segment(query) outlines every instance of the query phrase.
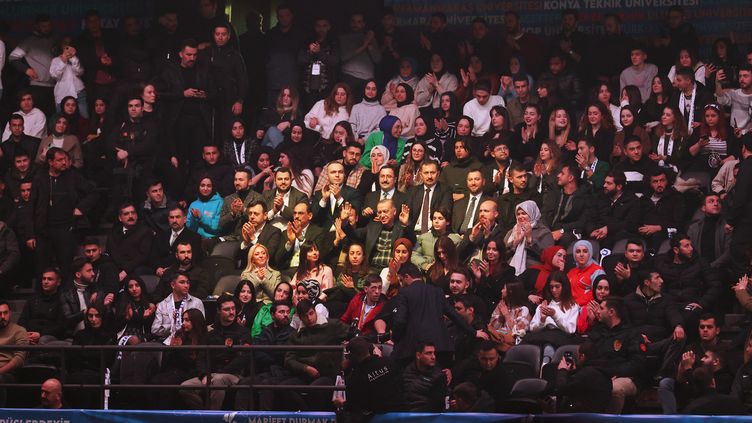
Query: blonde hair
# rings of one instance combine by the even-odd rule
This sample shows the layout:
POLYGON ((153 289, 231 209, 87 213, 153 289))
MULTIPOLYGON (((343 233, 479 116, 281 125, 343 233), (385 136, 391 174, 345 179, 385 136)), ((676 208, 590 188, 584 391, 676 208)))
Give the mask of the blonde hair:
POLYGON ((257 268, 253 262, 253 255, 257 249, 262 248, 266 252, 267 256, 266 265, 265 267, 269 268, 269 251, 267 247, 262 244, 258 243, 250 248, 248 253, 247 260, 247 265, 243 272, 251 272, 257 268))

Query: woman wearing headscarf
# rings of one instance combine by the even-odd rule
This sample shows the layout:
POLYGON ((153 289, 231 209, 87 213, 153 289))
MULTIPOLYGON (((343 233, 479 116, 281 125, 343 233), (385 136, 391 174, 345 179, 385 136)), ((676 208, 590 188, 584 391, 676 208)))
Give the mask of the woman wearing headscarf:
POLYGON ((508 252, 512 257, 508 263, 516 269, 516 275, 520 275, 530 266, 540 264, 541 255, 544 250, 555 243, 549 229, 541 220, 541 213, 536 203, 530 199, 519 204, 516 209, 516 225, 508 231, 504 239, 508 252))
POLYGON ((240 166, 245 167, 250 167, 252 158, 258 144, 246 129, 245 121, 239 117, 234 117, 231 122, 231 126, 230 137, 224 141, 223 150, 223 157, 236 168, 240 166))
POLYGON ((593 246, 588 240, 580 240, 574 243, 573 247, 575 267, 568 272, 567 275, 571 283, 572 289, 572 295, 579 306, 584 306, 593 298, 591 292, 595 281, 599 275, 605 274, 603 269, 593 258, 593 246))
POLYGON ((356 138, 362 144, 368 135, 378 130, 378 125, 381 120, 387 113, 384 107, 379 103, 378 92, 378 87, 376 81, 372 79, 366 82, 364 89, 363 98, 361 102, 354 105, 350 114, 349 120, 356 138))
POLYGON ((223 200, 215 188, 213 180, 209 175, 205 175, 199 180, 198 191, 198 198, 189 205, 186 227, 191 230, 197 233, 203 238, 211 238, 219 235, 219 222, 221 211, 223 204, 223 200))
POLYGON ((376 191, 379 187, 378 183, 379 179, 379 173, 384 166, 385 168, 391 157, 389 151, 384 145, 376 145, 371 149, 370 154, 371 167, 370 171, 364 171, 359 182, 357 189, 364 197, 368 192, 376 191))
MULTIPOLYGON (((297 308, 300 301, 309 300, 313 304, 317 314, 317 324, 323 324, 327 322, 329 318, 329 311, 319 298, 323 295, 319 281, 314 279, 306 279, 297 282, 293 294, 293 306, 297 308)), ((296 330, 304 326, 303 325, 298 314, 291 317, 291 326, 296 330)))
POLYGON ((47 151, 54 146, 62 149, 67 152, 72 162, 73 166, 79 169, 83 167, 83 155, 81 145, 76 135, 67 135, 69 123, 67 118, 62 115, 55 115, 48 123, 49 135, 43 138, 39 144, 36 159, 37 165, 44 165, 47 163, 46 156, 47 151))
POLYGON ((416 88, 420 79, 416 72, 418 68, 416 60, 410 57, 406 57, 401 60, 398 74, 388 82, 381 98, 381 103, 388 113, 389 112, 397 107, 397 102, 394 96, 397 86, 402 83, 408 84, 414 91, 416 88))
POLYGON ((413 138, 415 135, 415 120, 421 114, 414 102, 414 92, 411 86, 405 83, 400 83, 395 90, 395 98, 397 102, 397 107, 390 112, 389 114, 400 119, 403 128, 401 135, 407 139, 413 138))
POLYGON ((528 298, 530 302, 537 305, 543 300, 543 290, 550 274, 555 271, 563 271, 565 267, 566 255, 566 251, 562 246, 554 245, 545 249, 541 255, 541 264, 529 266, 519 277, 523 282, 529 293, 528 298))
POLYGON ((402 265, 411 261, 411 256, 413 248, 413 243, 409 240, 405 238, 400 238, 396 240, 392 250, 392 256, 387 267, 386 267, 379 273, 382 280, 382 293, 391 298, 395 296, 399 287, 399 278, 398 274, 399 270, 402 265))
POLYGON ((402 129, 402 124, 399 118, 389 115, 383 118, 379 124, 380 131, 372 133, 366 141, 365 146, 360 163, 367 169, 371 169, 370 153, 374 146, 379 145, 383 145, 389 152, 389 156, 393 162, 398 163, 403 155, 404 147, 406 142, 405 138, 401 137, 402 129))

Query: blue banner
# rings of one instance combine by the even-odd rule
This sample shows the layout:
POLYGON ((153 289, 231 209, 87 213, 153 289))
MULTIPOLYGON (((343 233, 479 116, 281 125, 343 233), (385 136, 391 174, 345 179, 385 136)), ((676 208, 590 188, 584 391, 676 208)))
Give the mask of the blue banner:
POLYGON ((434 423, 504 423, 521 423, 529 421, 529 415, 504 414, 467 413, 459 414, 445 413, 441 414, 435 413, 387 413, 389 414, 377 415, 369 423, 423 423, 427 422, 434 423))
POLYGON ((0 414, 0 423, 100 423, 104 422, 125 423, 137 422, 152 423, 176 422, 185 423, 336 423, 335 413, 321 412, 253 412, 189 411, 101 410, 57 410, 35 409, 1 409, 0 414))

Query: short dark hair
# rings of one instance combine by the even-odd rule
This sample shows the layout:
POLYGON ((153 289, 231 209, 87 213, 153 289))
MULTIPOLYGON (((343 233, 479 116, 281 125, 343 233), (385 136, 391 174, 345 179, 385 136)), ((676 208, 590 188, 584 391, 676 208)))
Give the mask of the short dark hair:
POLYGON ((449 274, 450 279, 452 274, 457 273, 463 275, 468 282, 472 281, 472 278, 470 273, 468 269, 464 266, 459 266, 451 271, 449 274))
POLYGON ((579 186, 580 182, 581 182, 580 178, 580 174, 579 167, 576 163, 569 161, 565 161, 561 166, 561 170, 567 169, 569 173, 573 176, 575 184, 579 186))
POLYGON ((612 177, 614 180, 615 185, 621 185, 623 189, 626 184, 626 177, 623 171, 613 170, 606 175, 608 177, 612 177))
POLYGON ((641 287, 644 283, 644 282, 652 279, 652 273, 660 273, 656 269, 650 266, 641 266, 637 273, 639 284, 641 287))
POLYGON ((239 166, 234 169, 234 173, 245 173, 248 177, 249 180, 253 177, 252 172, 247 168, 240 166, 239 166))
POLYGON ((300 301, 299 301, 296 307, 296 312, 299 316, 303 316, 307 314, 311 309, 314 309, 314 306, 311 300, 302 300, 300 301))
POLYGON ((282 166, 284 167, 279 167, 275 172, 275 176, 279 173, 286 173, 291 176, 292 176, 292 174, 291 170, 287 167, 286 167, 282 166))
POLYGON ((676 76, 680 76, 688 78, 693 81, 695 81, 695 74, 693 70, 689 67, 685 66, 681 66, 676 69, 675 74, 676 76))
POLYGON ((496 345, 493 341, 487 340, 485 340, 480 343, 479 348, 479 352, 481 351, 485 352, 493 350, 496 351, 496 345))
POLYGON ((629 143, 635 142, 639 142, 641 145, 642 143, 642 141, 640 137, 635 135, 630 135, 625 139, 624 144, 625 148, 629 143))
POLYGON ((255 200, 249 204, 246 210, 256 206, 261 206, 265 214, 268 210, 267 204, 264 201, 260 200, 255 200))
POLYGON ((711 313, 703 313, 698 320, 699 323, 699 321, 708 320, 713 320, 715 326, 718 326, 718 319, 716 315, 711 313))
POLYGON ((99 238, 93 236, 89 236, 85 238, 84 239, 81 245, 83 246, 90 245, 96 245, 100 247, 102 246, 102 244, 99 239, 99 238))
POLYGON ((191 38, 186 38, 188 39, 184 39, 181 41, 179 51, 183 51, 186 47, 191 47, 189 48, 197 49, 198 47, 198 43, 195 39, 191 38))
POLYGON ((372 284, 376 283, 381 284, 382 282, 381 277, 377 274, 370 274, 366 276, 364 280, 363 285, 364 288, 372 284))
POLYGON ((71 266, 72 273, 74 274, 81 271, 84 266, 91 263, 88 258, 80 256, 73 258, 73 260, 71 266))
POLYGON ((187 278, 190 285, 190 277, 188 273, 182 270, 176 270, 170 275, 169 282, 172 283, 176 281, 179 276, 183 276, 187 278))
POLYGON ((136 208, 135 204, 129 201, 128 201, 121 204, 120 205, 117 210, 118 210, 118 215, 120 215, 124 209, 131 207, 136 208))
POLYGON ((414 264, 410 262, 406 262, 400 266, 398 273, 401 276, 409 276, 415 278, 422 278, 422 273, 418 267, 414 264))
POLYGON ((281 300, 276 300, 271 303, 271 305, 270 310, 272 314, 276 312, 278 307, 283 306, 290 308, 292 307, 292 306, 289 301, 281 300))
POLYGON ((468 295, 458 295, 453 297, 453 303, 462 303, 463 305, 466 309, 471 308, 475 309, 475 305, 468 295))
POLYGON ((217 311, 219 312, 221 309, 223 304, 229 302, 233 302, 233 303, 236 307, 238 306, 237 299, 233 296, 227 293, 222 293, 219 297, 216 302, 217 311))
POLYGON ((620 319, 624 317, 623 304, 624 303, 622 298, 614 295, 610 295, 603 300, 606 304, 606 308, 614 310, 620 319))
POLYGON ((362 154, 364 150, 364 146, 357 142, 353 141, 348 141, 345 146, 345 149, 350 148, 355 148, 359 149, 362 154))
POLYGON ((639 245, 643 250, 645 249, 645 245, 644 241, 638 238, 630 238, 626 240, 625 247, 630 244, 639 245))
POLYGON ((442 12, 440 12, 436 11, 438 12, 433 12, 431 15, 432 18, 435 17, 439 18, 442 22, 446 23, 447 21, 447 15, 442 12))
POLYGON ((670 175, 668 171, 668 168, 658 166, 654 168, 652 172, 650 172, 650 178, 651 178, 663 175, 668 179, 670 178, 670 175))
POLYGON ((671 238, 670 242, 670 246, 672 249, 675 248, 679 248, 682 240, 690 240, 691 242, 691 238, 685 233, 681 232, 676 234, 671 238))
POLYGON ((47 162, 54 160, 56 155, 59 154, 64 154, 68 156, 67 152, 61 148, 57 147, 52 147, 47 150, 47 152, 45 156, 47 162))
POLYGON ((20 120, 23 122, 25 121, 24 117, 22 115, 15 113, 11 115, 9 121, 16 120, 20 120))
POLYGON ((436 343, 429 341, 419 341, 416 343, 415 352, 418 353, 422 353, 425 349, 427 347, 436 347, 436 343))

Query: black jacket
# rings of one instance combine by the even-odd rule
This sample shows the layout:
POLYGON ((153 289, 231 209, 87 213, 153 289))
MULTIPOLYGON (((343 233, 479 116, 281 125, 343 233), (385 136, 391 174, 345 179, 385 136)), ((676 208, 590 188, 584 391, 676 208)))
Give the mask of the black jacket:
POLYGON ((52 185, 52 178, 46 171, 37 173, 32 186, 32 203, 34 207, 34 229, 36 235, 45 235, 48 225, 63 226, 73 226, 74 222, 73 210, 77 208, 85 215, 95 206, 98 197, 94 188, 94 184, 88 181, 76 169, 68 169, 60 174, 52 185))
POLYGON ((17 323, 28 331, 39 332, 42 336, 50 335, 63 340, 66 336, 66 329, 60 293, 58 291, 48 295, 41 292, 27 301, 17 323))
POLYGON ((612 387, 611 377, 598 367, 588 366, 584 366, 571 372, 563 369, 557 370, 555 387, 556 393, 565 397, 564 401, 565 407, 561 412, 575 412, 604 413, 611 397, 612 387))
MULTIPOLYGON (((410 210, 410 221, 411 225, 417 224, 421 214, 422 205, 425 192, 425 185, 421 184, 412 187, 408 190, 406 202, 410 210)), ((430 204, 428 228, 432 228, 431 220, 433 212, 440 207, 444 207, 448 210, 451 210, 452 197, 451 192, 447 189, 438 181, 434 186, 430 204)))
POLYGON ((0 221, 0 277, 2 277, 13 269, 13 268, 19 260, 20 256, 20 252, 17 239, 14 233, 5 223, 0 221))
MULTIPOLYGON (((244 374, 249 362, 248 352, 241 352, 236 350, 229 349, 212 352, 211 363, 208 369, 204 360, 197 360, 197 366, 199 369, 199 374, 203 376, 209 373, 226 373, 240 376, 244 374)), ((250 334, 248 330, 234 321, 231 325, 225 326, 215 323, 208 335, 207 340, 207 345, 243 346, 251 344, 250 334)))
POLYGON ((662 233, 667 235, 666 228, 673 228, 682 230, 684 226, 684 221, 685 209, 683 196, 672 187, 667 187, 662 197, 655 204, 650 198, 652 194, 650 192, 641 199, 643 203, 642 219, 642 223, 648 225, 660 225, 662 228, 662 233))
POLYGON ((103 253, 98 260, 92 263, 95 274, 95 282, 107 293, 117 293, 120 287, 119 272, 118 266, 116 264, 108 254, 103 253))
MULTIPOLYGON (((107 148, 109 151, 108 156, 115 158, 117 148, 128 152, 127 164, 129 168, 142 169, 149 171, 153 170, 159 139, 159 129, 155 120, 142 118, 136 119, 127 118, 116 123, 113 128, 107 139, 107 148)), ((121 164, 116 167, 122 167, 121 164)))
POLYGON ((147 265, 147 262, 154 236, 153 232, 149 228, 144 225, 137 223, 134 228, 130 229, 124 235, 122 225, 119 224, 115 226, 107 237, 106 248, 107 252, 121 270, 131 273, 138 267, 147 265))
MULTIPOLYGON (((326 205, 321 207, 320 202, 322 198, 321 190, 314 192, 311 202, 312 206, 313 221, 324 229, 328 230, 333 225, 335 220, 340 217, 341 205, 336 206, 333 214, 331 211, 331 205, 328 198, 326 199, 326 205)), ((363 199, 362 195, 356 190, 346 185, 342 185, 340 193, 343 200, 342 204, 349 202, 357 214, 361 213, 363 199)))
MULTIPOLYGON (((284 325, 280 327, 273 323, 266 326, 258 336, 253 339, 253 345, 287 345, 290 336, 294 333, 294 329, 289 325, 284 325)), ((280 350, 278 351, 258 351, 254 353, 255 364, 257 372, 262 372, 268 370, 273 365, 282 367, 284 364, 285 352, 280 350)))
MULTIPOLYGON (((283 220, 289 222, 293 220, 293 208, 299 203, 303 202, 308 203, 309 201, 307 195, 293 187, 290 187, 289 199, 288 206, 283 206, 280 211, 280 215, 283 220)), ((262 195, 262 199, 266 205, 268 210, 273 210, 274 200, 277 194, 277 190, 275 189, 265 191, 262 195)))
POLYGON ((406 405, 406 410, 412 412, 439 412, 444 410, 444 400, 447 393, 447 389, 446 376, 438 366, 435 366, 427 372, 422 372, 418 370, 414 362, 413 362, 403 371, 401 385, 403 392, 403 398, 406 405))
POLYGON ((187 242, 191 245, 192 251, 192 261, 198 264, 203 260, 204 254, 201 236, 189 229, 185 227, 171 246, 169 242, 172 235, 172 231, 162 232, 158 232, 151 245, 151 251, 149 255, 149 260, 151 267, 155 268, 160 267, 167 267, 176 264, 175 252, 178 244, 187 242))
POLYGON ((228 106, 236 102, 243 103, 247 95, 249 84, 248 77, 243 57, 236 48, 228 43, 227 45, 220 47, 215 44, 201 51, 198 58, 197 66, 202 66, 206 67, 209 76, 216 91, 218 105, 228 106))
POLYGON ((370 356, 359 363, 353 364, 349 372, 345 377, 346 392, 347 398, 346 407, 349 411, 358 412, 379 413, 392 412, 400 409, 401 396, 399 386, 399 374, 391 362, 386 358, 370 356))
MULTIPOLYGON (((70 336, 77 324, 84 320, 85 310, 81 310, 81 306, 77 290, 73 288, 62 290, 60 295, 60 299, 62 306, 62 310, 67 332, 70 336)), ((87 307, 98 304, 102 304, 106 294, 102 291, 94 284, 87 286, 83 294, 84 299, 87 307), (95 292, 97 295, 96 303, 90 303, 91 297, 95 292)))
POLYGON ((677 305, 671 299, 659 294, 647 298, 640 288, 637 288, 636 291, 629 294, 624 297, 624 310, 633 328, 641 334, 647 335, 651 342, 655 342, 670 336, 677 325, 683 324, 682 318, 677 305))
MULTIPOLYGON (((359 241, 364 244, 365 254, 366 259, 370 262, 377 250, 378 238, 384 227, 383 223, 372 221, 364 228, 353 228, 346 220, 342 225, 342 229, 350 239, 359 241)), ((411 242, 415 242, 415 238, 412 229, 408 226, 403 226, 396 218, 390 236, 392 247, 399 238, 406 238, 411 240, 411 242)))
POLYGON ((639 199, 633 193, 623 192, 621 196, 612 204, 611 199, 602 193, 596 196, 593 203, 588 209, 588 216, 585 230, 588 235, 594 230, 607 225, 609 237, 620 236, 616 234, 622 234, 635 233, 640 221, 640 215, 641 207, 639 199))
POLYGON ((717 271, 711 268, 705 260, 695 256, 687 262, 679 264, 674 263, 674 253, 670 252, 655 259, 655 267, 660 273, 664 281, 664 292, 680 307, 693 302, 701 305, 704 310, 713 310, 719 302, 721 294, 721 284, 717 271))
POLYGON ((556 195, 549 196, 556 201, 544 202, 542 213, 543 221, 552 231, 562 229, 566 232, 571 232, 575 229, 582 232, 586 223, 586 211, 591 202, 590 187, 588 184, 581 184, 574 193, 565 199, 563 190, 559 188, 556 195), (562 213, 558 212, 562 209, 562 213))
POLYGON ((22 133, 17 142, 15 141, 12 135, 1 143, 0 147, 2 150, 3 156, 0 160, 0 171, 4 172, 13 168, 14 155, 22 151, 26 152, 29 156, 31 162, 33 162, 38 150, 39 145, 41 141, 39 138, 33 137, 22 133))
POLYGON ((644 368, 643 358, 640 349, 641 338, 639 333, 631 328, 628 324, 623 322, 610 329, 602 324, 597 325, 589 334, 596 347, 592 358, 588 360, 587 365, 597 367, 609 376, 626 377, 634 378, 642 376, 641 372, 644 368))
POLYGON ((730 209, 727 215, 727 220, 729 224, 733 226, 742 225, 748 226, 752 224, 752 157, 748 157, 740 162, 739 172, 737 175, 733 191, 733 201, 730 209))
POLYGON ((657 164, 647 157, 648 152, 643 152, 643 156, 638 162, 633 162, 628 158, 615 165, 614 171, 624 172, 627 182, 624 188, 625 192, 631 192, 637 194, 647 194, 650 190, 650 179, 651 175, 657 168, 657 164))
MULTIPOLYGON (((333 233, 325 230, 319 226, 312 223, 309 223, 302 241, 298 242, 298 247, 305 241, 310 240, 315 242, 320 252, 320 256, 323 258, 327 257, 333 247, 333 241, 332 237, 333 233)), ((283 270, 290 268, 291 260, 295 252, 295 245, 288 251, 286 247, 288 241, 286 231, 281 233, 280 245, 279 247, 280 259, 278 263, 278 268, 283 270)))
MULTIPOLYGON (((208 68, 197 63, 194 65, 196 68, 196 86, 192 87, 188 87, 183 75, 179 61, 170 61, 165 63, 159 78, 159 87, 158 98, 163 99, 165 123, 164 124, 166 128, 173 128, 175 123, 180 116, 184 107, 186 101, 198 101, 201 116, 206 127, 211 127, 212 107, 211 101, 215 98, 215 93, 212 79, 208 72, 208 68), (183 92, 188 88, 194 88, 202 90, 207 93, 207 99, 186 99, 183 92)), ((175 145, 179 140, 172 140, 175 145)))

